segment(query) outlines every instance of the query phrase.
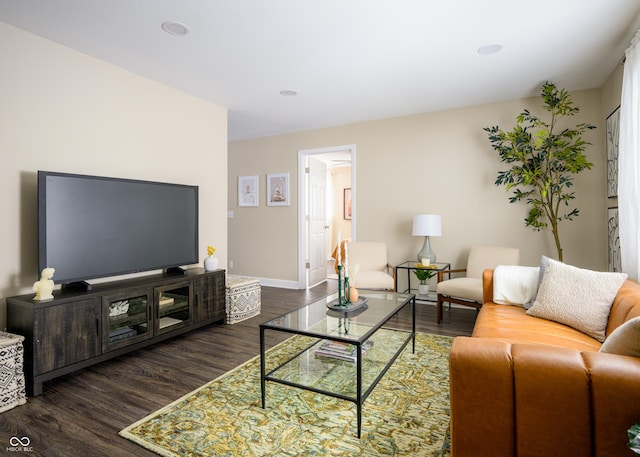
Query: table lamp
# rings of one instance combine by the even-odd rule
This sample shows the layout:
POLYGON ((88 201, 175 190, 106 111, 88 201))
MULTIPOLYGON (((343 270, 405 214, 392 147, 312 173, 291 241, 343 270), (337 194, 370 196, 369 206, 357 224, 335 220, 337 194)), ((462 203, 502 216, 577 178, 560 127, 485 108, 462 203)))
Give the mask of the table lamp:
POLYGON ((436 253, 431 249, 429 236, 442 236, 441 221, 441 215, 422 214, 414 216, 412 234, 414 236, 424 236, 424 243, 421 250, 417 253, 417 259, 418 263, 422 263, 422 259, 429 259, 429 263, 435 263, 436 259, 436 253))

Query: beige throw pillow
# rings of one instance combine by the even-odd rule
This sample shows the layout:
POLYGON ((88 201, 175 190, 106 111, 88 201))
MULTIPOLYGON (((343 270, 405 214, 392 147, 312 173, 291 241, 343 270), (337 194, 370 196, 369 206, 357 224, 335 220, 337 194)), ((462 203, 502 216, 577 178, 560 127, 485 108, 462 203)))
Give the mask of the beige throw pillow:
POLYGON ((562 323, 578 330, 601 342, 604 341, 605 332, 612 303, 620 287, 628 276, 622 273, 598 272, 579 268, 556 261, 548 258, 548 263, 533 306, 528 310, 527 314, 537 317, 562 323))
POLYGON ((640 316, 629 320, 614 330, 606 339, 600 349, 600 352, 612 353, 616 354, 636 357, 640 357, 640 316))

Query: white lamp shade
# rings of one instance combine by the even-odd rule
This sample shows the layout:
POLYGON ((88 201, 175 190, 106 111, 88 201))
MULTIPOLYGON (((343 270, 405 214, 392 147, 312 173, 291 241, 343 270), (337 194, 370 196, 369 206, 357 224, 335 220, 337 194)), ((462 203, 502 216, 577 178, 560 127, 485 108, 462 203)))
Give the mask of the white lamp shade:
POLYGON ((441 219, 441 215, 436 215, 425 214, 414 216, 413 223, 412 236, 442 236, 441 219))

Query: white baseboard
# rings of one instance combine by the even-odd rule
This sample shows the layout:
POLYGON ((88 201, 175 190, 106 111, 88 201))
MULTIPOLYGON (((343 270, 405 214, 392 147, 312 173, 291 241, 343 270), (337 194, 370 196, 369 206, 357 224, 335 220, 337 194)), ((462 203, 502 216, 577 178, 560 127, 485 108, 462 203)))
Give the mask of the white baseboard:
POLYGON ((288 289, 298 289, 298 281, 281 280, 268 278, 255 278, 259 280, 261 285, 265 286, 288 289))

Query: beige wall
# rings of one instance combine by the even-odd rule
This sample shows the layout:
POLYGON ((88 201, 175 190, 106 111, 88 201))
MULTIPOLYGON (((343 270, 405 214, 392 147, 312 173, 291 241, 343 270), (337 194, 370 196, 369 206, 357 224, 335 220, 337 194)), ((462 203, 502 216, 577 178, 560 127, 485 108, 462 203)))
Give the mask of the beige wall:
MULTIPOLYGON (((431 240, 439 261, 450 261, 455 268, 464 266, 469 248, 476 243, 515 246, 522 250, 522 264, 537 265, 542 254, 556 256, 555 246, 550 232, 536 232, 523 226, 528 207, 523 204, 510 204, 504 188, 493 185, 498 170, 506 169, 490 146, 483 128, 496 124, 504 128, 513 127, 515 116, 526 107, 543 115, 539 97, 528 99, 356 124, 258 139, 229 142, 229 208, 234 210, 236 216, 229 221, 229 258, 234 260, 233 273, 297 282, 297 150, 356 144, 357 229, 356 238, 361 241, 383 241, 388 244, 389 260, 393 265, 414 258, 423 241, 411 236, 412 217, 419 213, 442 214, 443 237, 431 240), (264 175, 270 172, 290 172, 292 179, 292 207, 274 208, 265 207, 264 175), (237 208, 237 176, 257 173, 261 180, 261 202, 259 208, 237 208)), ((595 166, 575 179, 576 202, 581 215, 572 222, 561 223, 561 232, 565 261, 579 266, 603 270, 607 268, 606 205, 604 143, 604 119, 600 89, 573 93, 575 105, 581 107, 581 112, 570 123, 591 122, 598 128, 587 133, 586 139, 592 143, 586 153, 595 166)))
POLYGON ((37 279, 36 174, 38 169, 190 184, 200 186, 200 258, 204 259, 208 243, 216 246, 222 265, 226 263, 227 226, 226 222, 227 190, 227 109, 203 101, 7 25, 0 22, 0 58, 3 64, 0 74, 0 181, 2 185, 1 213, 3 235, 0 239, 0 329, 5 327, 6 305, 4 297, 31 292, 31 286, 37 279))

